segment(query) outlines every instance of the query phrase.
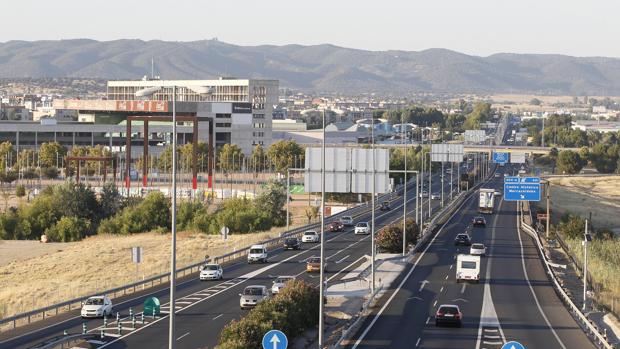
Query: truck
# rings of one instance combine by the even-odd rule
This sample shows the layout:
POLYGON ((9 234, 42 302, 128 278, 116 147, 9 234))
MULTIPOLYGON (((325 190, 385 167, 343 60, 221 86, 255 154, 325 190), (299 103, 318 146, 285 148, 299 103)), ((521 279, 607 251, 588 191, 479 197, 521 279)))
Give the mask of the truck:
POLYGON ((462 281, 471 281, 479 284, 480 278, 480 265, 481 257, 478 255, 457 254, 456 280, 458 284, 462 281))
POLYGON ((494 206, 494 189, 484 188, 479 189, 479 205, 478 212, 482 214, 492 214, 494 206))

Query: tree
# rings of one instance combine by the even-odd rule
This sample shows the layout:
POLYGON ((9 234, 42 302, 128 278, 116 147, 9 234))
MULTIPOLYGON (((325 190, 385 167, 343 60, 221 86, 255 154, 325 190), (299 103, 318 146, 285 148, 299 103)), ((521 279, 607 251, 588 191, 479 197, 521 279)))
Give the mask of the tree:
POLYGON ((585 232, 585 219, 578 216, 571 214, 569 214, 562 217, 559 227, 560 231, 568 238, 575 239, 583 239, 583 235, 585 232))
POLYGON ((67 242, 78 241, 84 238, 90 230, 90 221, 82 218, 64 216, 54 225, 46 230, 45 233, 46 237, 51 241, 60 242, 67 242))
POLYGON ((249 164, 252 169, 256 172, 265 167, 266 153, 263 147, 259 144, 254 147, 254 148, 251 155, 249 164))
POLYGON ((218 163, 220 168, 226 175, 231 172, 241 170, 241 161, 244 156, 241 149, 238 145, 234 144, 225 144, 220 150, 218 156, 218 163))
POLYGON ((268 152, 268 156, 271 161, 275 167, 276 172, 281 173, 286 173, 288 168, 292 167, 294 164, 295 158, 301 158, 304 154, 304 148, 292 140, 281 140, 274 143, 269 147, 268 152))
POLYGON ((542 104, 542 101, 537 98, 532 98, 529 103, 530 105, 539 106, 542 104))
POLYGON ((310 224, 312 220, 313 219, 318 217, 319 211, 319 207, 315 206, 308 206, 304 209, 304 213, 308 219, 308 223, 310 224))
POLYGON ((58 208, 63 216, 72 217, 76 217, 86 219, 96 224, 99 222, 101 211, 101 207, 95 193, 91 188, 86 186, 82 183, 67 182, 54 188, 53 193, 54 200, 63 204, 58 208))
POLYGON ((43 177, 50 179, 54 179, 58 178, 59 172, 57 168, 55 167, 43 167, 41 170, 43 177))
POLYGON ((26 195, 26 191, 24 185, 20 185, 22 184, 18 185, 17 186, 15 191, 15 195, 19 198, 24 197, 26 195))
POLYGON ((46 143, 42 143, 39 149, 39 153, 40 165, 43 167, 55 167, 59 166, 60 160, 67 154, 67 149, 59 144, 58 142, 48 142, 46 143))
POLYGON ((271 218, 274 225, 278 226, 286 223, 283 214, 283 208, 286 203, 287 197, 286 188, 282 182, 271 180, 265 185, 256 198, 254 202, 258 211, 267 213, 271 218))
POLYGON ((564 150, 559 153, 557 163, 558 169, 563 173, 571 174, 575 174, 579 172, 583 167, 583 161, 577 152, 569 150, 564 150))
POLYGON ((478 102, 474 107, 473 111, 469 114, 468 114, 464 123, 463 128, 467 130, 480 129, 480 124, 487 121, 491 116, 491 104, 484 102, 478 102))
POLYGON ((8 164, 8 167, 12 167, 12 164, 10 160, 14 157, 14 152, 12 144, 8 141, 7 141, 0 143, 0 171, 4 172, 8 164))
POLYGON ((122 207, 122 197, 114 184, 109 182, 104 184, 98 200, 100 209, 99 210, 99 215, 100 219, 108 218, 114 216, 122 207))

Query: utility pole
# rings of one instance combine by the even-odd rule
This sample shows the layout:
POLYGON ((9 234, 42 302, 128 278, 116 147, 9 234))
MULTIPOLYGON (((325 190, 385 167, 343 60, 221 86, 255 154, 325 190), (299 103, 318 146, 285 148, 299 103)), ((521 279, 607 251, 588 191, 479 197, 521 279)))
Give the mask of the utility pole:
POLYGON ((406 231, 407 197, 407 141, 405 137, 406 131, 405 133, 404 117, 404 113, 401 113, 401 119, 402 124, 401 126, 402 136, 402 140, 404 144, 404 170, 405 168, 404 177, 404 183, 403 206, 403 232, 402 230, 403 248, 402 255, 405 256, 406 254, 406 231))
POLYGON ((371 213, 371 258, 372 256, 371 265, 372 291, 374 294, 375 288, 375 225, 375 206, 376 184, 376 173, 375 150, 374 129, 375 125, 373 116, 372 123, 371 133, 372 147, 372 167, 373 171, 372 182, 372 199, 371 206, 372 204, 371 213))
MULTIPOLYGON (((324 245, 325 241, 324 236, 324 230, 325 222, 324 220, 325 210, 325 157, 326 153, 325 148, 326 135, 325 128, 326 127, 325 120, 325 110, 323 110, 322 121, 323 121, 322 140, 322 151, 321 182, 321 213, 320 246, 320 282, 319 289, 320 293, 319 302, 319 341, 318 339, 319 348, 323 348, 323 336, 324 318, 323 314, 324 310, 324 294, 325 290, 324 277, 324 245)), ((287 194, 287 201, 288 199, 288 192, 287 194)))
POLYGON ((550 229, 550 188, 551 184, 549 180, 547 182, 546 205, 546 236, 547 240, 549 239, 550 229))
POLYGON ((584 255, 583 278, 583 303, 582 310, 585 312, 587 305, 587 265, 588 261, 587 256, 587 252, 589 239, 588 228, 588 221, 586 218, 585 223, 585 231, 583 244, 584 248, 584 255))

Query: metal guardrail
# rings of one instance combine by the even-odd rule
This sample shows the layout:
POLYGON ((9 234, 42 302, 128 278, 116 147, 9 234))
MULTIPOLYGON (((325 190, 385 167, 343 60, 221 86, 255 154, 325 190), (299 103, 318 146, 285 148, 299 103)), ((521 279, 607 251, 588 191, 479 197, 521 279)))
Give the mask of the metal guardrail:
MULTIPOLYGON (((533 237, 536 242, 536 245, 546 268, 547 273, 553 284, 556 292, 567 306, 569 311, 580 324, 587 334, 589 334, 596 345, 606 349, 614 349, 614 348, 599 331, 588 319, 574 303, 559 283, 555 274, 551 268, 538 234, 534 228, 524 222, 523 210, 520 210, 519 225, 522 230, 533 237)), ((528 209, 530 217, 531 219, 531 210, 528 209)))
POLYGON ((96 338, 96 334, 88 333, 87 334, 83 334, 67 335, 54 338, 40 345, 30 348, 33 349, 53 349, 58 347, 63 348, 65 344, 70 345, 73 341, 74 343, 83 341, 87 339, 92 339, 96 338))
MULTIPOLYGON (((26 324, 30 324, 34 320, 40 320, 57 315, 63 311, 67 312, 80 307, 82 302, 91 297, 103 294, 116 298, 121 295, 124 296, 130 293, 135 293, 141 286, 143 291, 146 287, 151 288, 155 286, 169 281, 170 277, 170 273, 163 273, 143 280, 70 300, 54 304, 41 308, 15 315, 6 318, 0 319, 0 334, 7 324, 12 324, 9 329, 14 329, 18 326, 18 322, 22 321, 26 324)), ((320 222, 317 222, 293 229, 282 234, 278 237, 260 242, 254 244, 263 244, 269 247, 281 245, 285 238, 298 236, 307 230, 315 228, 320 226, 320 222)), ((247 246, 223 255, 214 257, 212 261, 215 263, 226 264, 245 256, 250 246, 247 246)), ((366 203, 354 207, 331 216, 325 223, 335 220, 344 215, 358 216, 367 213, 371 208, 368 201, 366 203)), ((206 262, 204 260, 196 263, 177 269, 177 278, 181 278, 199 271, 200 266, 206 262)), ((390 197, 391 193, 380 195, 377 200, 384 200, 390 197)), ((415 182, 411 182, 408 186, 415 186, 415 182)))

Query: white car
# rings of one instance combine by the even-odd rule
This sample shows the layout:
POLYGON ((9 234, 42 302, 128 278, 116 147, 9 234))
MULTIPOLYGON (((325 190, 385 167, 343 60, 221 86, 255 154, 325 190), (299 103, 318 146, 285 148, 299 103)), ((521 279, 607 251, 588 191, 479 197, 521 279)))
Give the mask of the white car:
POLYGON ((481 256, 485 256, 486 254, 486 248, 484 244, 480 243, 473 243, 470 248, 470 255, 481 256))
POLYGON ((270 296, 269 292, 266 286, 258 285, 252 285, 246 287, 243 292, 239 294, 240 298, 240 308, 242 309, 253 308, 259 303, 269 298, 270 296))
POLYGON ((316 243, 320 242, 320 234, 315 231, 307 231, 303 233, 302 240, 303 243, 316 243))
POLYGON ((353 218, 350 216, 343 216, 340 218, 340 222, 345 226, 353 226, 353 218))
POLYGON ((440 198, 440 194, 436 193, 434 193, 431 195, 431 199, 434 200, 439 200, 440 198))
POLYGON ((282 288, 284 288, 287 282, 294 280, 295 280, 295 276, 278 276, 273 282, 272 288, 271 289, 271 293, 274 294, 278 294, 282 288))
POLYGON ((200 275, 199 277, 201 281, 210 280, 219 280, 223 279, 223 271, 222 267, 218 264, 206 264, 201 267, 200 271, 200 275))
POLYGON ((425 190, 419 193, 420 198, 428 198, 429 195, 427 191, 425 190))
POLYGON ((89 298, 84 302, 82 303, 81 314, 81 318, 91 318, 104 317, 111 316, 113 312, 112 303, 109 297, 105 296, 94 296, 89 298))
POLYGON ((354 233, 355 235, 362 234, 366 234, 364 235, 370 234, 370 224, 367 222, 360 222, 355 226, 354 233))
POLYGON ((499 178, 500 177, 500 173, 495 173, 494 176, 495 178, 499 178))
POLYGON ((262 245, 252 245, 249 250, 248 255, 248 263, 258 262, 267 263, 268 261, 268 254, 266 246, 262 245))

